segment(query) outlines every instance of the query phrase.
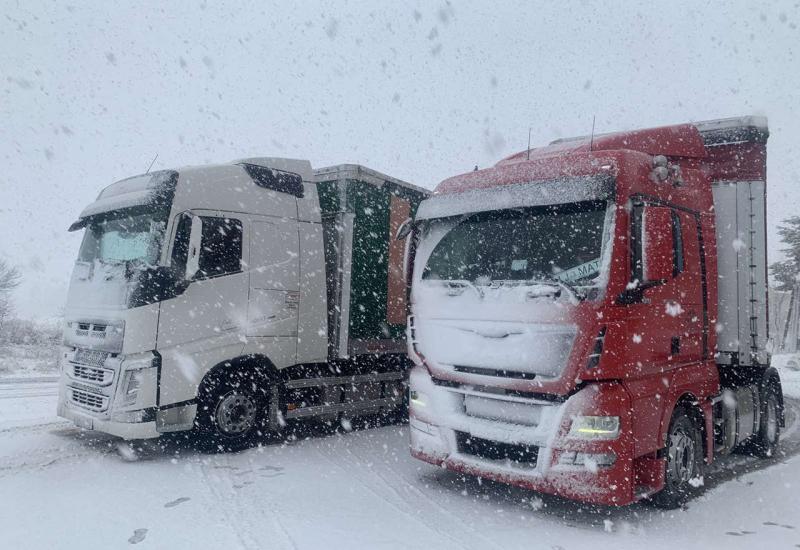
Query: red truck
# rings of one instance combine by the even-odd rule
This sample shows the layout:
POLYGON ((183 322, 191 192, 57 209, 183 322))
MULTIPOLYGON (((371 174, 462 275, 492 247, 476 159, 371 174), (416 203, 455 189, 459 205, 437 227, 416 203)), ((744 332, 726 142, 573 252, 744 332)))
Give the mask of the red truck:
POLYGON ((561 140, 516 154, 491 167, 446 179, 418 208, 408 242, 411 300, 408 333, 409 353, 416 364, 410 376, 410 441, 412 456, 455 471, 595 504, 625 505, 648 497, 662 507, 677 507, 699 490, 705 465, 740 448, 765 457, 774 454, 785 418, 781 382, 768 353, 766 230, 766 118, 744 117, 561 140))

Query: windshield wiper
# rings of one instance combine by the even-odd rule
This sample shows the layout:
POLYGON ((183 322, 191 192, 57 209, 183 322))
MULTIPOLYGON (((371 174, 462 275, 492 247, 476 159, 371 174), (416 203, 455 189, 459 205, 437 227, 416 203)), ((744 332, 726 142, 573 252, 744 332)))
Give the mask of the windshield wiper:
POLYGON ((541 279, 531 279, 524 281, 529 284, 539 284, 564 289, 577 300, 580 301, 584 300, 586 296, 583 292, 579 291, 578 288, 554 277, 548 277, 541 279))
POLYGON ((449 289, 448 294, 452 296, 460 294, 455 292, 456 289, 462 289, 468 287, 475 291, 481 299, 484 297, 483 291, 476 285, 470 281, 466 280, 440 280, 441 283, 449 289))

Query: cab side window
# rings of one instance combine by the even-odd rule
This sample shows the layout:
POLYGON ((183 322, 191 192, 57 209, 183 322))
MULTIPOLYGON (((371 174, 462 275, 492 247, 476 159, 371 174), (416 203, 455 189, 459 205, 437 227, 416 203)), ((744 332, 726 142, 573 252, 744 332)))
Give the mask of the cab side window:
MULTIPOLYGON (((631 281, 645 281, 644 264, 644 242, 646 238, 644 234, 643 218, 645 211, 645 204, 636 204, 633 209, 631 215, 631 281)), ((684 231, 683 224, 687 223, 681 219, 687 215, 680 213, 674 209, 670 209, 669 214, 672 250, 672 278, 676 277, 685 271, 685 254, 684 231)))
POLYGON ((182 278, 186 269, 188 257, 191 228, 191 217, 187 214, 182 214, 178 222, 175 234, 175 239, 172 251, 171 265, 174 271, 182 278))
POLYGON ((241 271, 242 245, 243 231, 242 222, 237 219, 218 217, 210 217, 202 216, 202 232, 197 275, 198 279, 220 276, 241 271))

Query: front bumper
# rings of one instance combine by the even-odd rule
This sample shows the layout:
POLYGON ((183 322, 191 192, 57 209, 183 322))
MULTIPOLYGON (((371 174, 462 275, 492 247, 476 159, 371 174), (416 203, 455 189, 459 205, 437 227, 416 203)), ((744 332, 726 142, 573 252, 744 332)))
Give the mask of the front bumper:
POLYGON ((605 505, 625 505, 635 500, 630 441, 623 435, 614 440, 595 441, 575 440, 563 436, 569 429, 572 415, 586 406, 584 389, 562 403, 517 399, 513 408, 503 406, 507 402, 499 398, 496 418, 477 417, 466 414, 465 395, 472 395, 489 402, 500 394, 475 392, 479 388, 460 386, 455 388, 435 384, 424 367, 417 367, 412 370, 410 381, 411 394, 418 397, 410 403, 410 444, 412 456, 453 471, 590 503, 605 505), (483 446, 510 449, 521 456, 533 449, 537 451, 533 460, 523 461, 488 456, 463 443, 474 440, 481 441, 483 446), (590 458, 582 464, 568 464, 566 458, 579 453, 591 457, 614 456, 612 465, 599 465, 590 458), (534 420, 527 425, 519 423, 520 407, 528 406, 534 420), (505 414, 517 417, 515 422, 504 421, 499 417, 505 414))
POLYGON ((59 389, 58 416, 70 420, 81 428, 99 431, 127 439, 142 439, 159 437, 160 433, 157 417, 158 358, 152 351, 124 357, 99 351, 63 347, 60 359, 61 375, 59 389))
POLYGON ((77 427, 89 430, 94 430, 106 433, 129 440, 155 438, 160 436, 160 432, 157 429, 155 421, 143 422, 121 422, 98 418, 88 411, 82 411, 76 408, 60 402, 58 410, 58 416, 74 422, 77 427))

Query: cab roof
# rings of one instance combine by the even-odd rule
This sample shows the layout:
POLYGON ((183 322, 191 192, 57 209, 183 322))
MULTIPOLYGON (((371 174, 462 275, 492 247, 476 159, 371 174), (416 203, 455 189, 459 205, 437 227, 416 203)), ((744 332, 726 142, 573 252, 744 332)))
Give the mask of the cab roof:
POLYGON ((672 159, 701 160, 709 156, 709 150, 739 144, 765 144, 769 134, 766 117, 746 116, 595 135, 555 140, 546 146, 519 152, 501 160, 493 167, 466 173, 446 179, 437 186, 435 194, 454 193, 475 189, 522 182, 521 177, 583 175, 596 170, 591 166, 613 165, 621 152, 637 152, 653 156, 662 155, 672 159))

